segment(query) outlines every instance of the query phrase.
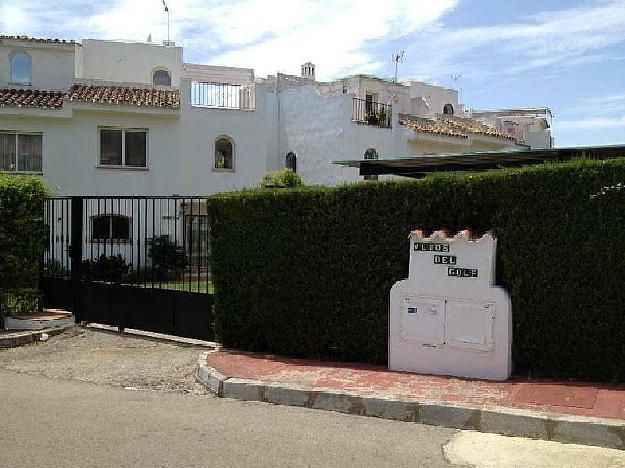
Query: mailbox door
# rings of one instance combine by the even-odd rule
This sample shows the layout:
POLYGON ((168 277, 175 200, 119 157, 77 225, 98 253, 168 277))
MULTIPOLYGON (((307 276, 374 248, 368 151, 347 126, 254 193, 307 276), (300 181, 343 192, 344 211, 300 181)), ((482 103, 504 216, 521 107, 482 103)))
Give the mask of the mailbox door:
POLYGON ((493 338, 493 332, 495 316, 495 303, 485 302, 454 300, 449 299, 447 302, 446 318, 447 316, 446 333, 446 341, 448 345, 460 348, 484 351, 491 351, 494 345, 493 338))
POLYGON ((445 341, 445 302, 441 299, 418 296, 407 295, 402 298, 401 323, 401 340, 405 342, 416 342, 428 345, 443 345, 445 341))

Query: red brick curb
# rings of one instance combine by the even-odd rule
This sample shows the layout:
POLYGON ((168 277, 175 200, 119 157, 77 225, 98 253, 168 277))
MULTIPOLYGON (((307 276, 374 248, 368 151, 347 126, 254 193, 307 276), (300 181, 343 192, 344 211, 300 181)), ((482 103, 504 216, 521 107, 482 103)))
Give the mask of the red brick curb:
POLYGON ((597 446, 625 450, 625 421, 592 417, 557 414, 533 410, 493 406, 483 406, 435 401, 365 395, 346 391, 317 387, 308 387, 232 377, 224 374, 207 364, 208 353, 202 353, 198 359, 196 370, 196 379, 219 397, 302 407, 396 420, 462 429, 468 429, 505 435, 597 446))

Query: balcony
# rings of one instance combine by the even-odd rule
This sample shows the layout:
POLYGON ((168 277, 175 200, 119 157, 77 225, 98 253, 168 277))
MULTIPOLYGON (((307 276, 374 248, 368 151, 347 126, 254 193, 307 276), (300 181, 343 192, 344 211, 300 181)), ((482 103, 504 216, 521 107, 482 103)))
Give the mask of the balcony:
POLYGON ((369 100, 354 97, 352 104, 352 121, 361 124, 383 128, 391 128, 391 118, 392 106, 369 100))
POLYGON ((246 85, 212 82, 191 82, 191 106, 196 107, 234 109, 252 110, 255 109, 254 96, 254 88, 250 85, 246 85))

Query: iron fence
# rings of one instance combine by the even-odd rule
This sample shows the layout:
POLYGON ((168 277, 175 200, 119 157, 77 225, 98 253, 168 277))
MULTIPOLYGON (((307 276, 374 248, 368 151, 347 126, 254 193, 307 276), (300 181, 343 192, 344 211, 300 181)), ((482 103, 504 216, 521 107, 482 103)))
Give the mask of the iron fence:
POLYGON ((48 242, 43 261, 43 276, 50 278, 72 278, 77 280, 130 285, 145 288, 155 288, 207 293, 212 292, 209 267, 209 235, 205 200, 201 197, 134 197, 88 196, 90 197, 50 198, 46 201, 44 218, 48 233, 48 242))
POLYGON ((354 97, 352 103, 352 121, 363 124, 385 128, 391 128, 391 118, 392 106, 390 105, 364 99, 354 97))

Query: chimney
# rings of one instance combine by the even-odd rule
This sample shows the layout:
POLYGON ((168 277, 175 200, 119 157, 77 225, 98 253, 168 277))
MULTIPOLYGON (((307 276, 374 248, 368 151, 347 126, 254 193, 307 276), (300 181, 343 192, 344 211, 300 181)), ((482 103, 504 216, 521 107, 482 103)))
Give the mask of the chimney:
POLYGON ((305 64, 301 65, 301 77, 307 79, 309 79, 313 81, 315 80, 315 66, 314 64, 310 62, 306 62, 305 64))

